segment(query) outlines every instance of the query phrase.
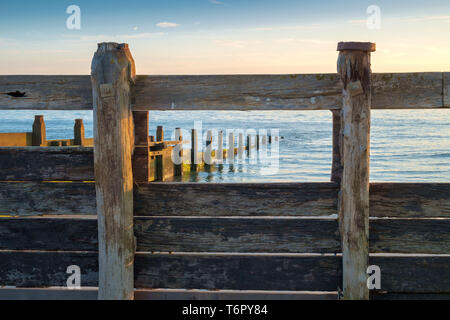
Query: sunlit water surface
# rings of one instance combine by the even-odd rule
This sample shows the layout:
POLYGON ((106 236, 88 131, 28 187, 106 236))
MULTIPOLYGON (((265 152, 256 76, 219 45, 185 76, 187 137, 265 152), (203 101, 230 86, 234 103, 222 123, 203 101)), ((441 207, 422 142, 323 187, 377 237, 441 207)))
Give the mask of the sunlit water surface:
MULTIPOLYGON (((275 174, 269 175, 261 174, 261 164, 238 163, 232 167, 225 164, 222 171, 210 173, 202 172, 186 180, 205 182, 282 182, 329 181, 332 156, 332 129, 331 112, 323 111, 243 112, 239 111, 229 112, 205 111, 192 112, 178 111, 151 111, 150 116, 150 134, 154 135, 157 124, 164 126, 166 139, 173 139, 174 129, 180 126, 183 130, 184 140, 188 140, 195 121, 202 120, 203 132, 209 129, 225 130, 230 129, 278 129, 283 138, 279 144, 280 154, 279 168, 275 174)), ((371 160, 370 175, 371 181, 422 182, 450 182, 450 110, 373 110, 371 126, 371 160)), ((47 139, 55 139, 72 138, 74 118, 84 118, 86 137, 93 137, 92 111, 30 111, 3 111, 0 115, 0 132, 30 132, 35 114, 44 114, 47 131, 47 139)))

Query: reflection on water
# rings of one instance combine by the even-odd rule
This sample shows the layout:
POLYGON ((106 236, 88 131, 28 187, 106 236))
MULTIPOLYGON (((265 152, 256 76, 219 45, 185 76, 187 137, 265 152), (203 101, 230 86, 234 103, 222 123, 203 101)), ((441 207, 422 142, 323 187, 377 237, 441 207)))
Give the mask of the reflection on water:
MULTIPOLYGON (((259 165, 245 163, 232 166, 224 164, 221 168, 217 167, 211 172, 190 173, 184 176, 182 181, 217 182, 256 182, 313 181, 329 181, 331 166, 332 127, 330 111, 323 111, 244 112, 238 111, 228 112, 206 111, 187 112, 167 111, 151 111, 150 116, 151 135, 155 135, 156 125, 164 125, 166 139, 174 139, 174 128, 182 127, 184 140, 190 140, 190 132, 196 120, 203 120, 203 133, 210 129, 224 130, 229 129, 267 129, 278 128, 284 139, 279 142, 280 154, 279 171, 273 175, 261 175, 259 165)), ((450 182, 450 110, 372 110, 371 143, 371 181, 423 181, 450 182)), ((0 115, 0 132, 23 132, 31 130, 35 114, 45 114, 48 139, 58 139, 73 137, 73 119, 82 117, 85 121, 86 137, 92 137, 92 111, 3 111, 0 115)))

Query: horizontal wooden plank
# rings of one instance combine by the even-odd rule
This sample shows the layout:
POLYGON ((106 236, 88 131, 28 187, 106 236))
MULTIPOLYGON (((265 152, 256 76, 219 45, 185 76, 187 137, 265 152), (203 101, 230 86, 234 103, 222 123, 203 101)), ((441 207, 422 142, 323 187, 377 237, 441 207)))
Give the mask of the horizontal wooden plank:
POLYGON ((63 180, 68 181, 72 180, 77 181, 90 181, 94 180, 93 158, 93 148, 83 147, 0 147, 0 181, 54 181, 63 180))
MULTIPOLYGON (((140 288, 196 289, 263 290, 314 291, 337 291, 341 286, 341 258, 337 256, 258 255, 152 254, 137 253, 135 261, 135 287, 140 288)), ((67 267, 71 265, 79 265, 81 270, 81 286, 94 287, 98 285, 98 266, 96 253, 74 252, 34 252, 0 251, 0 285, 24 287, 65 286, 68 278, 67 267)), ((450 293, 450 256, 430 256, 384 257, 370 257, 370 263, 380 266, 382 274, 381 291, 404 293, 450 293)))
POLYGON ((50 182, 0 182, 0 215, 28 216, 39 215, 97 215, 96 209, 95 183, 77 182, 60 182, 56 183, 50 182))
POLYGON ((340 258, 336 256, 280 256, 224 255, 181 255, 175 254, 167 255, 138 254, 135 261, 135 288, 164 288, 205 289, 256 290, 276 290, 335 291, 341 281, 340 258))
MULTIPOLYGON (((195 290, 173 289, 143 289, 134 291, 134 300, 236 300, 337 300, 337 292, 316 292, 294 291, 270 291, 240 290, 195 290)), ((97 300, 98 288, 85 288, 77 290, 72 290, 65 288, 0 288, 0 300, 97 300)))
POLYGON ((81 286, 95 287, 98 286, 98 253, 94 252, 50 252, 28 251, 0 251, 0 269, 3 271, 0 275, 0 286, 33 287, 67 286, 68 277, 72 274, 67 274, 67 267, 74 265, 79 266, 81 273, 81 286))
MULTIPOLYGON (((235 184, 152 183, 135 186, 135 216, 228 216, 232 215, 239 216, 324 216, 338 213, 336 209, 338 186, 331 183, 235 184)), ((51 183, 29 182, 18 184, 14 182, 0 182, 0 199, 2 203, 0 214, 21 216, 47 214, 96 214, 95 193, 95 184, 83 183, 51 183)), ((370 213, 372 217, 429 218, 438 217, 450 218, 450 184, 444 183, 372 183, 370 193, 370 213)))
MULTIPOLYGON (((342 85, 337 74, 289 74, 285 75, 207 75, 185 76, 137 76, 134 97, 134 110, 301 110, 340 109, 342 102, 342 85)), ((0 109, 84 110, 92 110, 92 98, 91 81, 89 76, 0 76, 0 109)), ((403 108, 442 108, 446 99, 442 92, 449 93, 443 89, 443 73, 399 73, 373 74, 373 94, 372 109, 403 108)))
POLYGON ((450 256, 371 256, 368 262, 372 265, 379 265, 381 272, 381 291, 404 293, 450 293, 450 256))
MULTIPOLYGON (((149 218, 136 217, 134 226, 137 243, 137 251, 144 252, 217 252, 245 253, 341 253, 337 221, 333 219, 271 218, 165 218, 161 217, 149 218)), ((0 249, 7 250, 86 251, 97 251, 97 222, 95 218, 5 218, 0 218, 0 249)), ((450 220, 423 219, 389 220, 382 219, 370 221, 370 253, 444 254, 450 253, 450 220)))
POLYGON ((381 220, 371 220, 369 224, 369 244, 371 253, 398 253, 421 254, 450 254, 450 219, 383 219, 381 220))
POLYGON ((58 251, 98 251, 98 238, 97 219, 52 218, 0 218, 0 249, 13 250, 39 250, 58 251))
POLYGON ((410 218, 433 217, 450 217, 450 183, 370 183, 370 217, 395 217, 410 218))
POLYGON ((371 294, 370 300, 374 300, 450 300, 450 293, 381 293, 375 292, 371 294))
POLYGON ((9 76, 0 76, 0 109, 21 109, 50 110, 92 110, 92 89, 90 76, 50 76, 28 75, 13 75, 9 76), (25 95, 19 98, 13 96, 16 91, 25 95))
POLYGON ((173 252, 226 252, 315 253, 335 253, 340 252, 340 241, 337 222, 335 219, 307 219, 261 218, 254 219, 248 218, 135 218, 135 234, 137 238, 137 251, 148 252, 154 251, 173 252))
POLYGON ((208 184, 187 183, 151 183, 141 184, 135 188, 135 216, 142 216, 266 216, 325 216, 336 214, 338 186, 332 183, 235 183, 208 184))

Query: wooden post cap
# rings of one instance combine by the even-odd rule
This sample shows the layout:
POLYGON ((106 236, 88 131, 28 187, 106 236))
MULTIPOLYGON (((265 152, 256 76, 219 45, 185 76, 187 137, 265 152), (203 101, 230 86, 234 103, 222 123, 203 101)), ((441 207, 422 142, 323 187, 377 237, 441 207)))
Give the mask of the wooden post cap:
POLYGON ((375 43, 367 42, 339 42, 338 44, 337 51, 352 50, 358 51, 375 52, 376 50, 376 45, 375 43))

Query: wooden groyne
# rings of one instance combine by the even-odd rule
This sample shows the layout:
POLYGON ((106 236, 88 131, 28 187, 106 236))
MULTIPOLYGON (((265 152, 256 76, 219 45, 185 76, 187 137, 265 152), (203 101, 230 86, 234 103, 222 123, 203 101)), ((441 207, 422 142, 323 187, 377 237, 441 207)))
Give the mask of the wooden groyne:
MULTIPOLYGON (((371 74, 370 57, 375 45, 366 43, 339 43, 338 74, 321 75, 217 76, 136 76, 134 62, 127 45, 101 43, 94 57, 92 76, 0 76, 0 109, 94 109, 94 148, 85 146, 31 147, 0 147, 0 154, 0 235, 0 285, 38 291, 54 285, 52 295, 67 298, 68 267, 75 265, 81 270, 81 287, 97 287, 100 299, 119 299, 171 297, 262 298, 276 295, 288 298, 398 299, 407 298, 450 298, 450 197, 450 183, 369 183, 370 110, 377 108, 449 108, 449 73, 371 74), (149 182, 152 148, 162 145, 163 129, 159 129, 154 142, 149 137, 149 110, 206 110, 332 110, 333 117, 333 160, 331 181, 327 183, 246 183, 238 184, 149 182), (368 266, 378 266, 381 273, 381 287, 368 290, 368 266)), ((71 296, 92 297, 92 291, 81 289, 71 296)), ((175 141, 184 140, 178 130, 175 141)), ((10 289, 7 294, 11 297, 16 289, 10 289)))

